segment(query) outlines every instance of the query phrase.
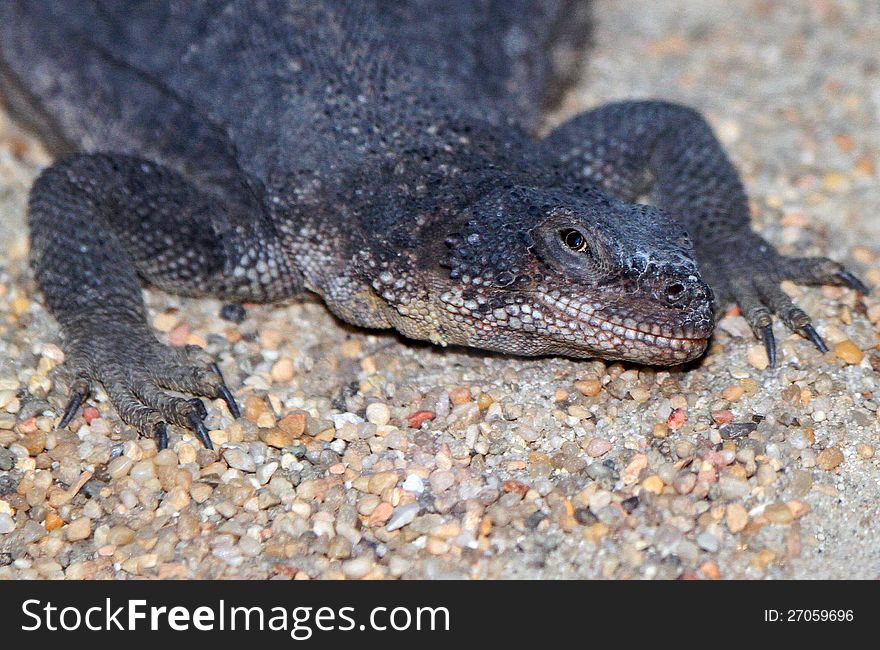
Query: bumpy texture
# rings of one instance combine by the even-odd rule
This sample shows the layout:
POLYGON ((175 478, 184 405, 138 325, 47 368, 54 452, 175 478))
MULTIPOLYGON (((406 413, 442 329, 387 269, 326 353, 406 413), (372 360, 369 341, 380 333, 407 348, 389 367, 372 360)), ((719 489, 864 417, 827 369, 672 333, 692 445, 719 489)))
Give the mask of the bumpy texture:
POLYGON ((584 45, 590 19, 583 2, 270 2, 86 3, 73 9, 19 0, 0 7, 0 81, 6 102, 63 158, 36 181, 30 204, 33 261, 38 282, 64 331, 74 396, 64 420, 68 420, 95 381, 101 381, 124 420, 167 443, 166 422, 193 428, 206 443, 201 402, 173 396, 167 390, 226 399, 234 415, 236 408, 213 363, 196 349, 172 350, 160 345, 146 326, 139 280, 187 295, 217 295, 233 301, 277 301, 313 290, 341 318, 363 327, 394 328, 410 337, 526 355, 597 356, 666 365, 693 360, 705 350, 716 305, 735 300, 775 360, 770 314, 825 347, 807 318, 778 287, 781 280, 863 286, 834 261, 784 258, 749 228, 747 199, 738 175, 700 114, 660 101, 615 103, 578 116, 539 142, 532 137, 539 109, 572 77, 571 53, 584 45), (632 203, 650 193, 653 206, 632 203))

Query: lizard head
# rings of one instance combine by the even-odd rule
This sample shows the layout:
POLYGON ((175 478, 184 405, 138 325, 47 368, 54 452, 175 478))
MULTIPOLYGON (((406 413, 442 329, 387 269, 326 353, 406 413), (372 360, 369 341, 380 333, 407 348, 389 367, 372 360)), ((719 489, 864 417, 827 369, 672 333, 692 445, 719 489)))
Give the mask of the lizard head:
POLYGON ((671 366, 693 359, 703 353, 714 326, 712 291, 699 275, 690 239, 681 225, 666 213, 652 206, 623 203, 593 188, 540 189, 512 186, 491 192, 466 211, 457 233, 446 239, 448 276, 439 294, 440 317, 450 341, 505 352, 531 355, 554 354, 577 357, 599 357, 671 366))

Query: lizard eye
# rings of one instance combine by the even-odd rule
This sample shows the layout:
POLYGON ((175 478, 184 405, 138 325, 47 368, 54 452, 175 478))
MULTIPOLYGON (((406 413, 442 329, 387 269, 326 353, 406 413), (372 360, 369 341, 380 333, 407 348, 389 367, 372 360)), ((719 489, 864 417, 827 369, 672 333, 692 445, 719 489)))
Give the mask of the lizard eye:
POLYGON ((564 244, 574 251, 579 252, 583 252, 587 247, 587 241, 585 236, 580 232, 574 229, 561 230, 560 235, 564 244))

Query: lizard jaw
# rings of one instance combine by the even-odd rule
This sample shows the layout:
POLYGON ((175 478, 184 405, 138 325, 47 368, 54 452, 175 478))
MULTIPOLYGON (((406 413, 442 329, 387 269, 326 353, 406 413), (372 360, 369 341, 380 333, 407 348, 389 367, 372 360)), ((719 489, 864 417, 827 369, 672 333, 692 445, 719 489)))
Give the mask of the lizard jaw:
MULTIPOLYGON (((655 365, 676 365, 698 358, 706 349, 714 325, 709 302, 690 312, 666 310, 665 316, 660 306, 647 302, 639 310, 618 308, 612 301, 598 300, 596 305, 583 302, 576 294, 565 296, 556 291, 508 292, 504 306, 489 308, 486 298, 465 299, 455 290, 440 293, 435 319, 444 334, 444 342, 527 356, 537 356, 549 354, 579 358, 601 358, 655 365)), ((423 322, 419 327, 409 327, 413 310, 407 309, 403 322, 397 324, 398 329, 415 338, 428 338, 423 322)))
POLYGON ((680 312, 663 314, 661 308, 648 306, 640 314, 634 310, 616 312, 614 306, 599 306, 580 302, 575 297, 543 294, 542 301, 556 316, 556 322, 568 323, 568 331, 562 333, 563 345, 569 345, 573 348, 562 353, 574 356, 591 356, 656 365, 677 365, 697 358, 705 351, 714 326, 710 305, 686 314, 680 312))

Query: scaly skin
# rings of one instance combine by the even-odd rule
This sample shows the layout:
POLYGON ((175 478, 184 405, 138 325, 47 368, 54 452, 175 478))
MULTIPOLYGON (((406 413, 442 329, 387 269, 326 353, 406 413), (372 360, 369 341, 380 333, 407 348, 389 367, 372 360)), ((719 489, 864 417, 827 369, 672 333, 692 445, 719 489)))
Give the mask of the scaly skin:
POLYGON ((182 294, 219 296, 233 302, 284 300, 312 290, 341 318, 364 327, 393 328, 413 338, 527 355, 554 354, 627 360, 662 365, 682 363, 702 355, 713 328, 714 307, 736 300, 775 361, 771 314, 824 347, 808 318, 778 287, 781 280, 863 286, 834 261, 784 258, 749 228, 747 199, 737 173, 701 115, 690 109, 660 101, 614 103, 576 117, 539 142, 530 135, 539 111, 572 78, 590 26, 585 2, 557 0, 290 2, 233 1, 60 4, 23 0, 0 3, 0 88, 9 108, 41 134, 60 159, 37 179, 30 200, 33 267, 47 304, 62 326, 74 395, 60 424, 67 424, 96 381, 103 385, 123 419, 166 446, 169 423, 192 429, 209 445, 201 400, 175 396, 167 391, 225 399, 234 415, 238 410, 213 361, 197 348, 169 349, 156 340, 145 321, 140 281, 182 294), (634 203, 650 192, 653 206, 634 203))

